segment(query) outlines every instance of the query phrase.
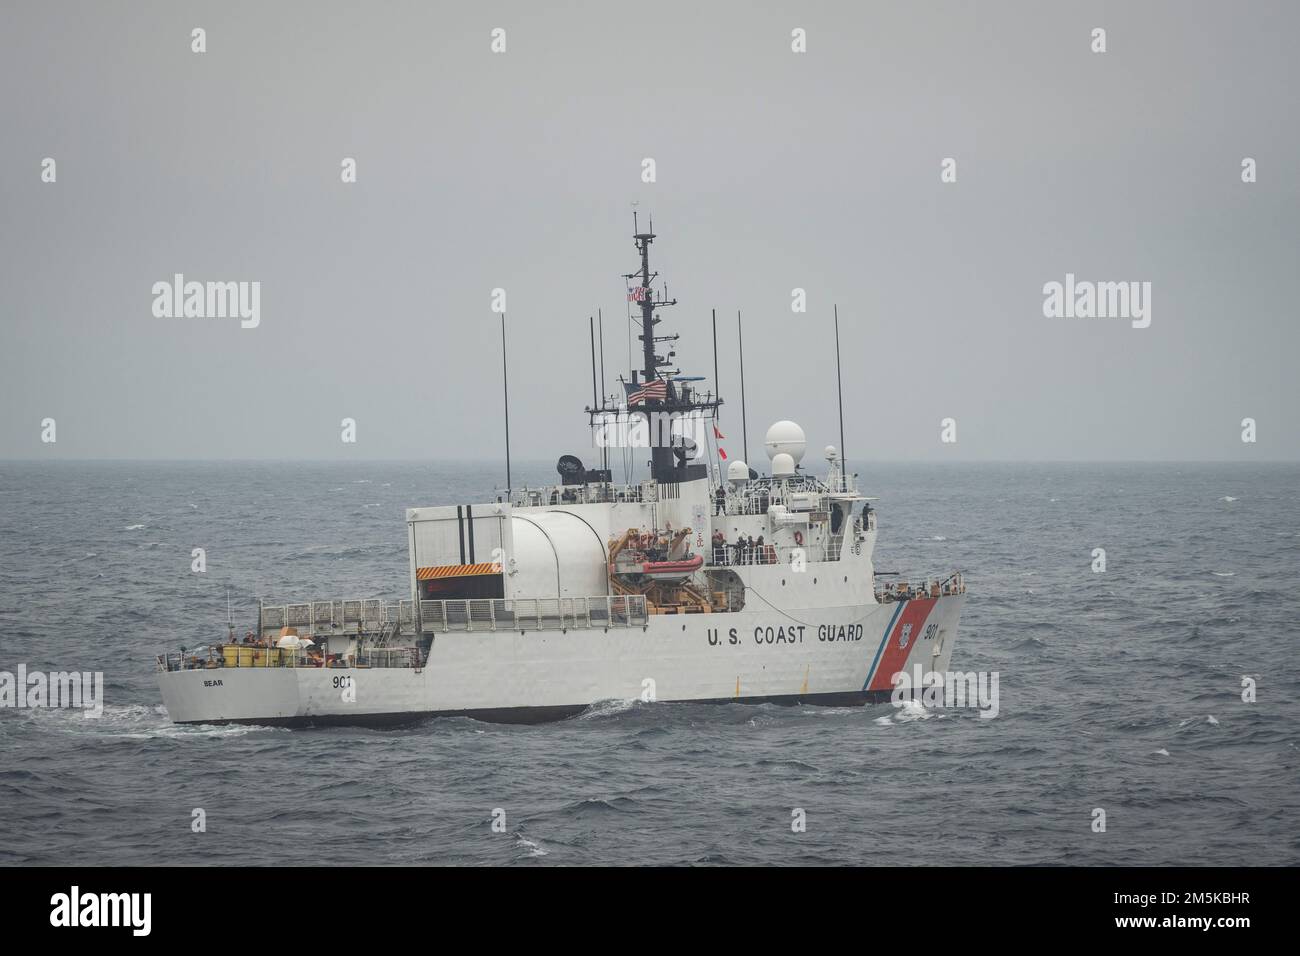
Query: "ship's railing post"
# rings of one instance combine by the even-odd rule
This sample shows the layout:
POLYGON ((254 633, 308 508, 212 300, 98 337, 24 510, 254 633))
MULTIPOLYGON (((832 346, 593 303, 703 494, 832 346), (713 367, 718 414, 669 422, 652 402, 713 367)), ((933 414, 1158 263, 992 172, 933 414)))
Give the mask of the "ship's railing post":
POLYGON ((493 600, 488 600, 488 605, 490 624, 490 628, 493 632, 497 629, 496 624, 495 606, 497 601, 493 600))

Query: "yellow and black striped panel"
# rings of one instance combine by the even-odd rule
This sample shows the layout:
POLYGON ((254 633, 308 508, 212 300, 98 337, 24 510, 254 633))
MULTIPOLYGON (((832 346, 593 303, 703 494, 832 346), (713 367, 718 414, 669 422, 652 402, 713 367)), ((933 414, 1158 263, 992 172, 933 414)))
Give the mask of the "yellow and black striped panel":
POLYGON ((496 574, 503 572, 500 563, 483 563, 417 568, 417 580, 422 581, 441 578, 496 574))

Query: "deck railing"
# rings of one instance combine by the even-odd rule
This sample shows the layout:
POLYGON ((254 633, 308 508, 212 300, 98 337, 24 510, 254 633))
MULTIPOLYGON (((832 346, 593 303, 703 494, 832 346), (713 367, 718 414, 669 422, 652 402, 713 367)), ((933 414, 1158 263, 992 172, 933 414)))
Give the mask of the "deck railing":
POLYGON ((380 600, 331 600, 281 605, 260 605, 260 618, 262 634, 288 626, 294 627, 304 636, 366 632, 392 631, 399 627, 409 630, 415 625, 414 601, 385 602, 380 600))
POLYGON ((352 659, 337 654, 327 657, 323 654, 295 648, 285 648, 263 644, 228 643, 210 645, 181 652, 156 655, 157 668, 162 671, 275 668, 413 668, 422 666, 421 649, 411 646, 362 648, 352 659))
MULTIPOLYGON (((489 599, 425 600, 418 603, 421 628, 424 632, 486 630, 551 630, 577 628, 644 627, 647 616, 645 597, 637 595, 612 595, 604 596, 544 599, 489 599)), ((345 600, 261 606, 261 634, 277 635, 282 627, 294 627, 302 637, 358 634, 413 633, 416 628, 416 602, 349 601, 345 600)))
POLYGON ((776 565, 780 564, 791 566, 801 563, 821 563, 838 561, 840 557, 843 535, 831 536, 825 544, 808 544, 801 546, 775 546, 766 544, 752 548, 738 548, 734 545, 712 547, 708 567, 726 567, 776 565))
POLYGON ((962 572, 958 571, 943 579, 929 579, 916 583, 905 581, 894 582, 884 586, 876 595, 877 602, 884 603, 921 598, 935 598, 966 593, 966 586, 962 572))
POLYGON ((657 483, 646 480, 637 485, 625 485, 603 482, 580 485, 556 485, 533 488, 516 489, 511 496, 511 504, 517 508, 542 507, 570 504, 611 503, 629 503, 652 502, 657 500, 657 483))
POLYGON ((647 622, 646 598, 639 595, 610 595, 606 596, 543 599, 498 599, 428 600, 420 602, 419 614, 421 629, 427 632, 517 630, 554 630, 645 626, 647 622))

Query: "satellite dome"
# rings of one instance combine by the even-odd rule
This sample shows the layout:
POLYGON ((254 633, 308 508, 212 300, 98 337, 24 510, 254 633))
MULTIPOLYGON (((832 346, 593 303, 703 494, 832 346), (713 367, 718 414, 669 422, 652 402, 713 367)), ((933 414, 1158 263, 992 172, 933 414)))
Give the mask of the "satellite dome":
POLYGON ((786 454, 790 456, 795 464, 799 463, 806 449, 806 441, 803 429, 798 424, 784 419, 772 425, 767 431, 765 445, 769 457, 775 465, 775 455, 786 454))
POLYGON ((747 464, 741 460, 734 460, 729 463, 727 470, 727 480, 733 482, 740 482, 747 481, 750 476, 750 470, 747 464))
POLYGON ((835 461, 838 457, 838 451, 834 445, 828 445, 825 449, 825 458, 830 461, 835 461))
POLYGON ((778 478, 791 477, 795 476, 795 459, 789 454, 785 452, 778 452, 772 456, 772 470, 773 476, 778 478))

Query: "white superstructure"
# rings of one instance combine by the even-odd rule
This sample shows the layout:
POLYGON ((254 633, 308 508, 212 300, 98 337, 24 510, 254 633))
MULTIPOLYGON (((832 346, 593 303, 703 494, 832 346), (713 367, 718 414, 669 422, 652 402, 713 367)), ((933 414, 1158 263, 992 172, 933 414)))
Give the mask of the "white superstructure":
MULTIPOLYGON (((398 601, 314 601, 260 609, 258 627, 242 643, 228 640, 200 652, 159 656, 160 684, 169 715, 177 722, 322 723, 390 723, 435 714, 466 714, 494 720, 537 721, 571 715, 600 700, 795 702, 849 704, 887 697, 899 670, 947 671, 965 590, 960 574, 918 584, 878 587, 872 563, 877 517, 833 447, 826 447, 827 473, 816 478, 801 465, 808 445, 799 425, 782 420, 765 434, 770 473, 761 476, 742 461, 703 461, 704 446, 681 436, 650 446, 650 476, 634 485, 613 483, 609 467, 588 470, 572 455, 560 459, 558 485, 514 491, 490 503, 408 509, 409 598, 398 601)), ((639 286, 645 364, 624 383, 623 401, 588 408, 594 428, 615 416, 644 416, 653 434, 656 417, 716 416, 721 400, 694 390, 685 376, 660 373, 669 362, 655 354, 655 344, 676 338, 654 335, 658 309, 675 303, 654 296, 647 251, 654 234, 638 232, 639 286)))

